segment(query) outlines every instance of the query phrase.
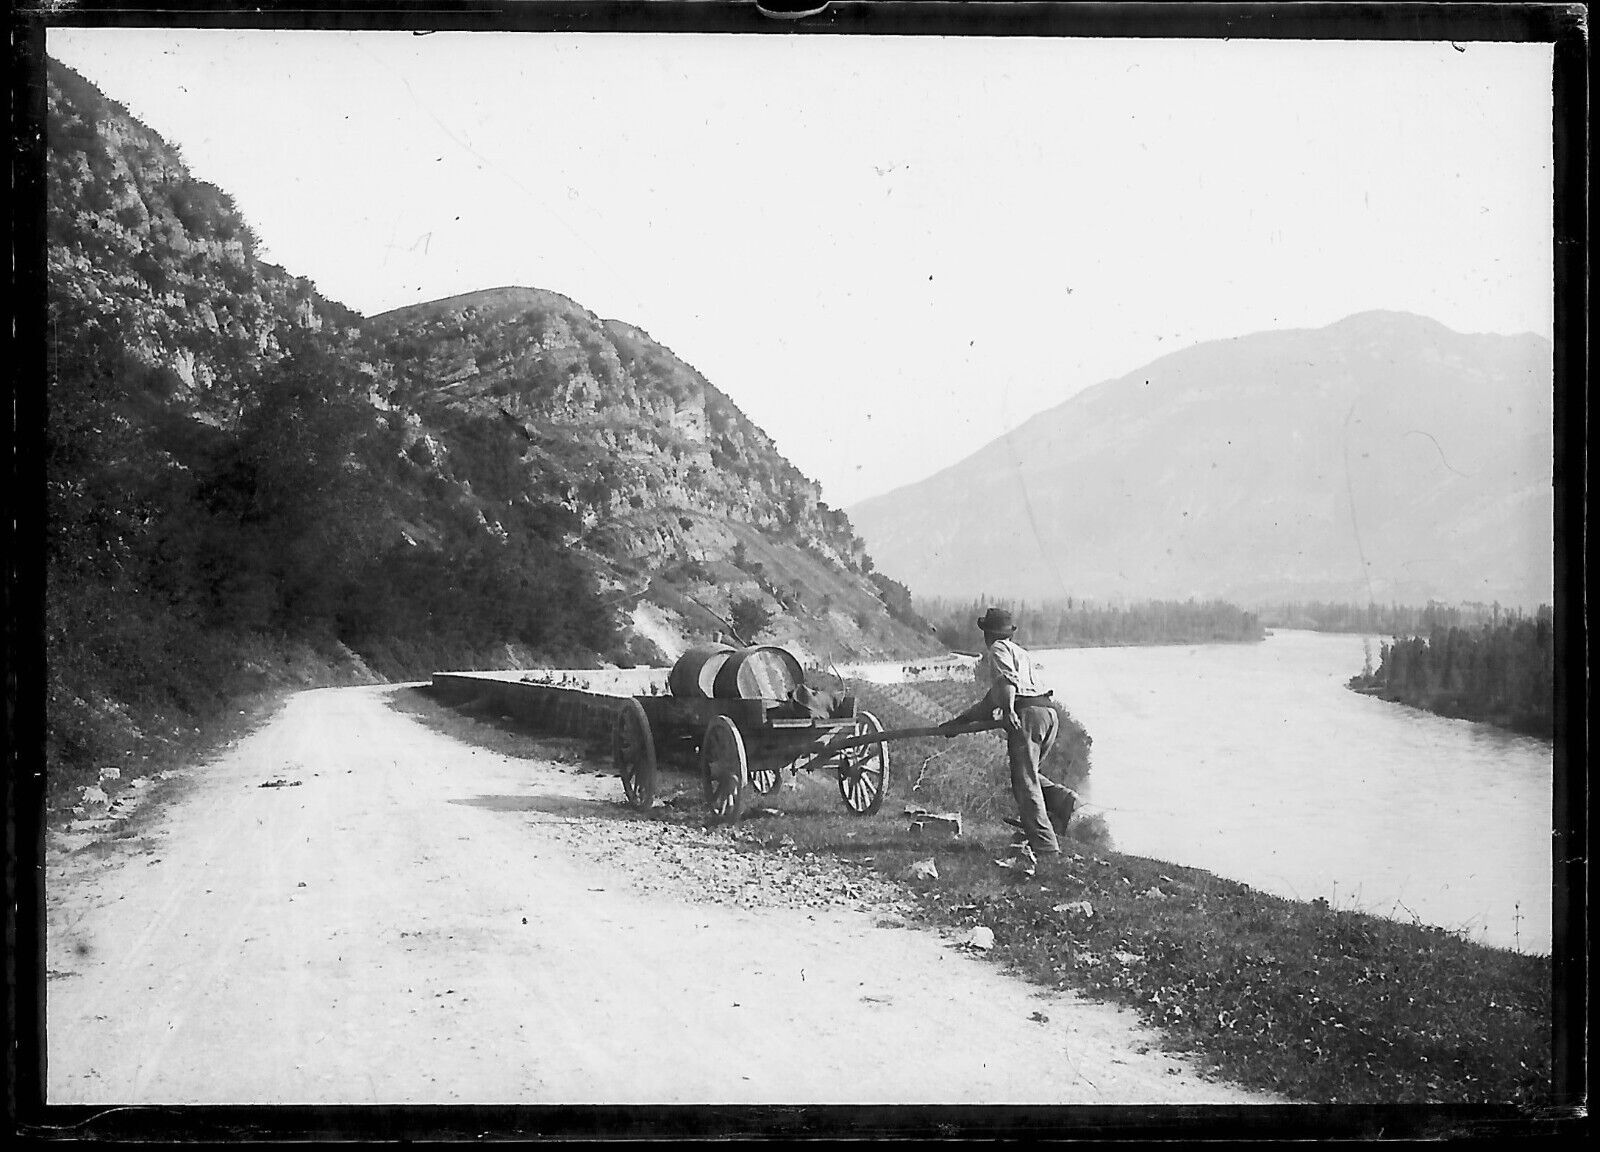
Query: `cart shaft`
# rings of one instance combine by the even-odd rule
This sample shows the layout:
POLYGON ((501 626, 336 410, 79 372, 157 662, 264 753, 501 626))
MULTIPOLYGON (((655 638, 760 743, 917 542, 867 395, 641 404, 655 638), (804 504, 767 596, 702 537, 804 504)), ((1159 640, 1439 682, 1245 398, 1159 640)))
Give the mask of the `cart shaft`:
POLYGON ((887 730, 849 737, 829 743, 813 755, 803 764, 797 765, 795 772, 808 770, 818 762, 842 751, 868 746, 897 739, 930 736, 949 736, 993 730, 1002 727, 1001 722, 993 720, 967 722, 956 727, 930 726, 887 730))

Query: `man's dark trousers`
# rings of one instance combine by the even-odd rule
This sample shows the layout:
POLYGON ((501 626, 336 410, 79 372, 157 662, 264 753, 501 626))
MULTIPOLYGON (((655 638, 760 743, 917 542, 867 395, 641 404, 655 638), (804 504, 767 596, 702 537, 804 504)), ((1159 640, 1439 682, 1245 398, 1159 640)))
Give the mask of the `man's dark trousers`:
POLYGON ((1024 833, 1036 855, 1059 854, 1060 846, 1050 818, 1052 813, 1064 813, 1069 819, 1076 797, 1070 790, 1041 775, 1039 766, 1053 746, 1059 734, 1059 719, 1054 709, 1047 705, 1029 705, 1018 709, 1019 730, 1007 732, 1008 751, 1012 788, 1024 833))

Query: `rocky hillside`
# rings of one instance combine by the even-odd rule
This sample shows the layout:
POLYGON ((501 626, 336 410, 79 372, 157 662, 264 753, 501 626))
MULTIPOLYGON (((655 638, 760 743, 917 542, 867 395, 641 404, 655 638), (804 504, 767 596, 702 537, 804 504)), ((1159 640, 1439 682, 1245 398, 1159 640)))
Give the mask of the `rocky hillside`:
POLYGON ((380 314, 364 324, 382 377, 396 382, 390 401, 408 413, 414 427, 406 449, 415 462, 449 471, 466 482, 491 532, 502 532, 505 511, 533 503, 568 509, 577 519, 565 542, 587 560, 605 596, 629 608, 628 626, 673 657, 688 637, 728 631, 734 601, 753 603, 773 617, 760 639, 785 644, 813 659, 926 651, 925 628, 910 616, 902 591, 878 576, 845 515, 819 501, 819 487, 793 467, 729 398, 667 348, 633 325, 599 317, 555 292, 516 287, 487 290, 380 314))
POLYGON ((849 512, 885 571, 913 580, 918 594, 1228 599, 1249 605, 1298 600, 1423 604, 1430 599, 1534 606, 1551 600, 1553 587, 1552 347, 1540 336, 1461 335, 1421 316, 1371 311, 1320 329, 1262 333, 1195 346, 1078 394, 932 478, 852 507, 849 512))
POLYGON ((310 675, 419 677, 439 668, 665 661, 689 642, 736 630, 748 641, 788 643, 810 660, 917 655, 934 646, 901 587, 877 574, 850 525, 723 393, 649 336, 548 291, 504 288, 364 319, 256 254, 255 238, 226 193, 191 176, 177 150, 76 74, 52 61, 47 74, 48 410, 46 445, 49 694, 53 762, 100 763, 155 733, 175 732, 244 691, 310 675))
POLYGON ((129 360, 148 369, 153 398, 181 407, 187 414, 214 425, 235 422, 248 401, 247 393, 258 371, 280 357, 292 333, 354 334, 359 316, 318 294, 312 282, 256 258, 256 238, 227 193, 190 175, 177 150, 74 72, 51 61, 48 70, 47 216, 49 301, 57 338, 89 332, 115 342, 129 360))

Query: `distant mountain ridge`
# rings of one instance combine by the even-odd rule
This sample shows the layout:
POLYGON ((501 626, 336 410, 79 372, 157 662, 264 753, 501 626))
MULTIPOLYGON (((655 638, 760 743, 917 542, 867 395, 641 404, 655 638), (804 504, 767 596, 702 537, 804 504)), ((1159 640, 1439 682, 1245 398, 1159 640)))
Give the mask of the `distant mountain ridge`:
POLYGON ((1553 587, 1552 347, 1540 336, 1465 335, 1424 317, 1374 310, 1320 328, 1267 332, 1197 345, 1085 390, 928 479, 852 506, 850 516, 883 570, 911 583, 913 593, 1037 598, 1072 595, 1111 599, 1225 597, 1248 605, 1302 599, 1420 603, 1430 599, 1533 605, 1551 600, 1553 587))

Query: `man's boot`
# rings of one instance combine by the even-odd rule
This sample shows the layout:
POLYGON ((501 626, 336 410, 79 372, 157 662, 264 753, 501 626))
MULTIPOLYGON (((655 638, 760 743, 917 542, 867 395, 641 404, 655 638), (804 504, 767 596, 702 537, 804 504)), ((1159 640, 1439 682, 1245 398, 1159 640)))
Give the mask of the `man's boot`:
POLYGON ((1063 789, 1061 793, 1053 793, 1046 805, 1051 824, 1058 837, 1065 837, 1078 802, 1077 794, 1069 789, 1063 789))

